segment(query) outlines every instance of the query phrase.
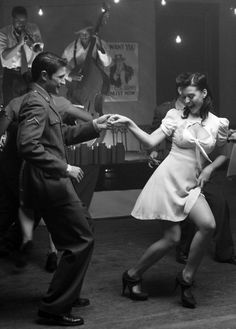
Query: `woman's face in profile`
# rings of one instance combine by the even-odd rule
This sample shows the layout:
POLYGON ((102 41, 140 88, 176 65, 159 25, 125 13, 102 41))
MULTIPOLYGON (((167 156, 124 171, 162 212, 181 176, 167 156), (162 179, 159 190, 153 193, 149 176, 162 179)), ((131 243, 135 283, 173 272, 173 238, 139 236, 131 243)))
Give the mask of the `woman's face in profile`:
POLYGON ((185 105, 191 112, 191 113, 196 115, 198 114, 201 107, 203 104, 205 96, 206 98, 207 92, 205 88, 203 91, 199 90, 196 86, 189 86, 185 88, 183 88, 181 94, 181 98, 183 101, 185 105))

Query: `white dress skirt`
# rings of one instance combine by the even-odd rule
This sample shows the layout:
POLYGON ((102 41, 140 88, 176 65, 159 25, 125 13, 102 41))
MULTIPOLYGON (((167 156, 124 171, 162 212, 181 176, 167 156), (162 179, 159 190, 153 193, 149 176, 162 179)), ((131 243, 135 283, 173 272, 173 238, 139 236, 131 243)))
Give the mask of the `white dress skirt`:
POLYGON ((174 109, 171 109, 163 120, 161 127, 166 136, 172 136, 172 147, 170 153, 152 175, 141 192, 138 198, 131 214, 135 218, 144 220, 146 219, 153 220, 157 219, 175 222, 183 221, 188 215, 201 193, 201 189, 198 185, 198 177, 202 169, 211 162, 208 154, 213 150, 216 145, 221 146, 227 142, 228 125, 229 123, 227 119, 217 117, 210 112, 208 116, 202 123, 201 118, 189 119, 182 119, 183 111, 174 109), (192 129, 195 124, 196 126, 192 129))

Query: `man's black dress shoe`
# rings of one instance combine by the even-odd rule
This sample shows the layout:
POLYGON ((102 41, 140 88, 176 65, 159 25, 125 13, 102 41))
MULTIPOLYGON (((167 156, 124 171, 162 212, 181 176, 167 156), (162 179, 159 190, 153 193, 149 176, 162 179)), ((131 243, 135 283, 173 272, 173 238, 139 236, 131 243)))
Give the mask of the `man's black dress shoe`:
POLYGON ((72 306, 75 307, 84 307, 90 305, 90 300, 86 298, 77 298, 74 302, 72 306))
POLYGON ((229 259, 223 260, 220 259, 216 257, 215 259, 217 262, 224 263, 228 263, 234 265, 236 265, 236 256, 234 255, 232 255, 229 259))
POLYGON ((83 325, 84 323, 84 321, 82 317, 74 316, 69 313, 68 314, 58 315, 53 314, 49 313, 39 310, 38 312, 38 316, 39 318, 37 322, 40 324, 56 325, 61 326, 74 326, 83 325))
POLYGON ((185 264, 187 263, 188 257, 184 252, 180 251, 176 251, 176 260, 178 263, 185 264))

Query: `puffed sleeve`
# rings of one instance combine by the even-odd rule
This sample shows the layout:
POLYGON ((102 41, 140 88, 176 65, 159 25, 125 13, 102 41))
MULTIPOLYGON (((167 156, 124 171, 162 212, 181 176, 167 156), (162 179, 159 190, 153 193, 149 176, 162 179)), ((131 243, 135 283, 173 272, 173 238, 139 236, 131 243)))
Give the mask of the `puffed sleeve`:
POLYGON ((218 146, 222 146, 227 142, 229 127, 229 120, 225 118, 219 118, 219 126, 218 130, 217 137, 216 145, 218 146))
POLYGON ((161 126, 161 128, 165 135, 170 136, 172 135, 175 130, 177 126, 178 112, 176 109, 172 109, 168 111, 166 115, 162 121, 161 126))

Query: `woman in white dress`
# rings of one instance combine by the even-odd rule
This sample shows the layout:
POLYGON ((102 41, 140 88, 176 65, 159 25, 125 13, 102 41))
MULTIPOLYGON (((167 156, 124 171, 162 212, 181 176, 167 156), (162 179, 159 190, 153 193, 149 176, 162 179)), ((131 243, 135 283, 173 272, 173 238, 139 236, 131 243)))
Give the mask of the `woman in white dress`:
POLYGON ((150 135, 141 130, 131 119, 120 115, 114 115, 110 119, 113 125, 126 124, 128 128, 144 146, 151 148, 159 144, 167 137, 172 137, 172 147, 169 154, 149 179, 138 198, 132 212, 133 217, 144 220, 162 220, 164 231, 162 238, 150 246, 136 264, 123 274, 123 295, 127 286, 129 292, 128 297, 137 300, 144 300, 149 297, 141 288, 141 278, 143 273, 166 254, 172 248, 178 243, 181 235, 180 222, 188 217, 195 223, 197 230, 191 245, 188 261, 184 269, 176 276, 176 284, 181 285, 181 302, 184 307, 196 308, 196 301, 192 293, 191 289, 196 272, 202 259, 207 245, 215 229, 215 220, 210 208, 201 190, 204 184, 209 178, 212 172, 226 160, 225 145, 227 141, 228 125, 228 119, 219 118, 211 113, 212 107, 212 100, 205 75, 198 73, 188 74, 181 90, 181 94, 186 107, 182 110, 171 109, 163 120, 161 126, 150 135), (222 151, 220 155, 212 162, 208 156, 217 145, 222 151))

